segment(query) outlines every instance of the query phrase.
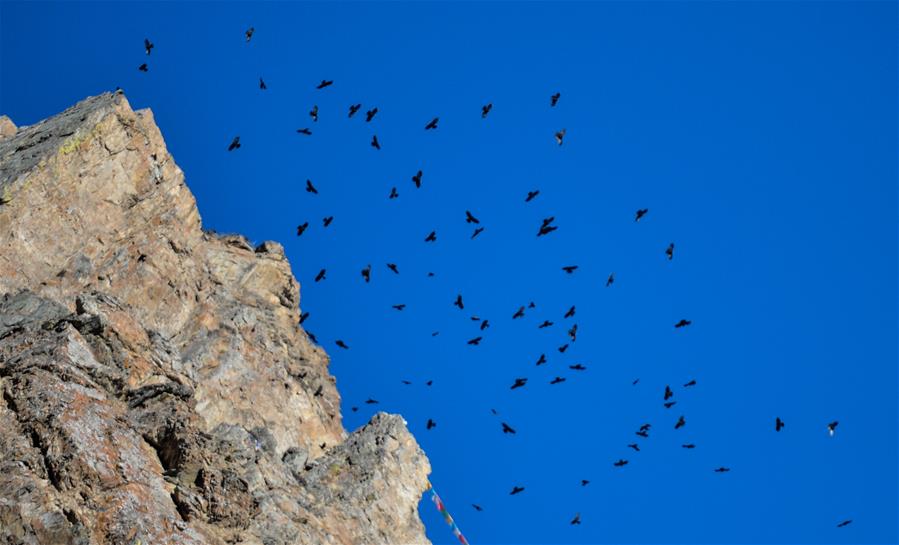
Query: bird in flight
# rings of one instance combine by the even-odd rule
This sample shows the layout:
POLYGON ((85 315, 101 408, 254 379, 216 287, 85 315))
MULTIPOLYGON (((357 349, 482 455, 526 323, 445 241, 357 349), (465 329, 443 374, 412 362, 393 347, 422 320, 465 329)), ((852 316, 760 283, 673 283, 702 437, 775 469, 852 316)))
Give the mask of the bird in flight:
POLYGON ((474 509, 479 512, 483 511, 483 508, 480 506, 476 504, 471 504, 474 509))
POLYGON ((615 280, 614 273, 611 273, 607 279, 606 283, 606 287, 609 287, 613 284, 615 280))
POLYGON ((553 325, 553 322, 552 322, 548 320, 544 320, 544 322, 539 325, 538 328, 539 329, 545 328, 549 327, 553 325))
POLYGON ((480 330, 482 331, 488 328, 489 326, 489 321, 485 319, 486 320, 483 320, 480 326, 480 330))
POLYGON ((776 432, 779 432, 785 425, 783 421, 778 417, 776 417, 775 428, 776 432))
POLYGON ((425 238, 425 242, 434 242, 437 240, 436 235, 436 231, 433 231, 425 238))
POLYGON ((723 466, 714 470, 714 472, 719 473, 725 473, 730 471, 730 468, 724 467, 723 466))
POLYGON ((148 56, 150 55, 152 50, 155 47, 154 44, 146 38, 144 40, 144 48, 148 56))
POLYGON ((584 365, 580 364, 576 364, 574 365, 569 365, 569 368, 573 370, 579 371, 583 371, 587 369, 584 365))
POLYGON ((436 422, 429 418, 427 422, 426 427, 427 430, 431 430, 432 428, 436 427, 436 422))
POLYGON ((639 209, 636 211, 635 218, 635 222, 639 222, 648 212, 648 209, 639 209))
POLYGON ((851 519, 847 519, 837 524, 837 527, 840 528, 844 527, 850 524, 853 521, 851 519))
POLYGON ((463 300, 461 294, 459 294, 453 304, 453 305, 458 307, 460 309, 464 309, 464 305, 463 300))
POLYGON ((545 354, 541 354, 536 363, 537 366, 547 363, 547 360, 545 354))
POLYGON ((574 316, 576 311, 576 309, 574 305, 570 307, 570 309, 564 314, 563 318, 570 318, 574 316))
POLYGON ((577 324, 573 324, 571 328, 567 331, 569 336, 572 340, 572 342, 576 342, 576 341, 578 326, 577 324))
POLYGON ((627 446, 638 452, 640 451, 639 445, 635 443, 631 444, 628 444, 627 446))
POLYGON ((666 250, 665 252, 667 257, 669 261, 673 259, 674 249, 674 243, 669 243, 669 245, 666 250))
POLYGON ((439 119, 438 117, 434 117, 425 127, 425 130, 432 130, 437 129, 437 127, 439 119))
POLYGON ((481 113, 482 118, 486 118, 491 110, 493 106, 492 103, 489 103, 483 106, 482 107, 482 115, 481 113))
POLYGON ((683 443, 682 448, 689 449, 693 449, 695 448, 695 444, 689 443, 688 444, 684 444, 683 443))
POLYGON ((421 188, 421 182, 423 173, 420 169, 412 178, 412 180, 417 188, 421 188))
POLYGON ((838 421, 833 421, 827 425, 828 430, 831 437, 835 435, 835 430, 837 427, 839 423, 838 421))
POLYGON ((324 79, 317 85, 316 89, 322 89, 326 87, 330 86, 335 82, 332 80, 324 80, 324 79))
POLYGON ((525 306, 521 306, 515 313, 511 318, 516 319, 524 317, 525 310, 525 306))
POLYGON ((516 378, 514 383, 511 387, 512 390, 525 386, 527 382, 527 378, 516 378))
POLYGON ((381 147, 378 140, 377 135, 373 135, 370 145, 377 150, 381 150, 381 147))
POLYGON ((399 194, 398 196, 397 188, 394 185, 394 188, 393 186, 389 195, 389 199, 393 199, 398 198, 399 194))
POLYGON ((548 234, 558 229, 558 227, 550 224, 554 221, 554 217, 549 217, 551 218, 544 219, 543 223, 538 232, 537 237, 543 236, 548 234))
POLYGON ((306 192, 318 195, 318 191, 314 186, 311 181, 311 180, 307 179, 306 182, 306 186, 305 188, 306 192))
POLYGON ((477 237, 480 233, 484 231, 484 227, 478 227, 476 228, 475 228, 471 237, 471 239, 473 239, 477 237))
POLYGON ((318 282, 322 280, 325 279, 326 271, 326 269, 322 268, 319 272, 313 281, 318 282))
POLYGON ((510 491, 510 495, 515 495, 520 493, 524 491, 525 490, 524 487, 514 486, 511 492, 510 491))
POLYGON ((387 263, 386 265, 388 269, 389 269, 396 274, 399 274, 398 268, 396 264, 392 263, 387 263))
POLYGON ((255 31, 254 27, 249 27, 245 32, 246 42, 250 42, 251 39, 255 31))
POLYGON ((299 324, 301 325, 307 320, 310 315, 310 312, 306 311, 308 312, 303 312, 300 316, 299 320, 299 324))
POLYGON ((359 104, 354 104, 356 105, 350 105, 348 113, 348 118, 352 118, 358 111, 361 107, 363 105, 359 104))
POLYGON ((576 513, 575 517, 571 520, 570 524, 573 525, 580 525, 581 523, 580 513, 576 513))
POLYGON ((642 437, 647 438, 649 437, 648 432, 643 430, 642 430, 635 432, 635 434, 642 437))
POLYGON ((683 385, 685 386, 683 387, 691 387, 696 385, 696 380, 691 380, 683 385))
POLYGON ((232 151, 241 147, 240 141, 240 137, 239 136, 235 136, 230 144, 228 148, 228 151, 232 151))
POLYGON ((578 266, 576 265, 570 265, 568 266, 563 266, 562 269, 565 272, 569 274, 573 274, 578 268, 578 266))
POLYGON ((466 223, 470 223, 479 224, 480 222, 476 217, 472 215, 470 211, 466 210, 465 212, 466 216, 466 223))
POLYGON ((395 304, 397 305, 392 305, 392 308, 397 309, 395 310, 401 311, 405 309, 407 305, 403 304, 395 304))
POLYGON ((467 342, 468 345, 479 345, 483 337, 479 336, 477 337, 472 339, 467 342))
POLYGON ((539 195, 540 191, 539 190, 535 190, 533 191, 529 191, 526 198, 525 202, 529 202, 531 201, 539 195))
POLYGON ((265 83, 263 78, 261 76, 259 79, 259 87, 261 90, 265 90, 267 89, 267 85, 265 83))
POLYGON ((311 129, 307 128, 300 128, 302 129, 297 129, 297 133, 305 135, 311 135, 312 133, 311 129))
POLYGON ((139 71, 146 72, 148 72, 148 67, 147 63, 143 63, 138 67, 139 71))
POLYGON ((590 482, 589 480, 581 480, 581 486, 587 486, 590 482))
POLYGON ((676 328, 682 328, 691 325, 692 322, 690 320, 682 319, 673 326, 676 328))
POLYGON ((318 120, 318 115, 319 109, 317 105, 314 105, 312 109, 309 113, 310 117, 312 118, 313 122, 317 122, 318 120))
POLYGON ((366 283, 370 282, 371 276, 371 266, 369 263, 363 270, 362 268, 361 274, 363 278, 366 283))
POLYGON ((377 404, 380 403, 376 400, 372 398, 370 398, 365 401, 366 404, 377 404))
POLYGON ((510 426, 506 423, 505 422, 501 422, 503 434, 516 434, 516 431, 510 426))
POLYGON ((681 415, 675 425, 674 429, 679 429, 685 426, 685 417, 681 415))
POLYGON ((376 107, 366 112, 366 122, 371 122, 372 120, 378 112, 378 108, 376 107))
POLYGON ((301 236, 309 226, 309 222, 307 221, 302 224, 297 226, 297 236, 301 236))
POLYGON ((551 96, 551 107, 555 107, 556 106, 561 95, 560 92, 557 92, 551 96))
POLYGON ((326 229, 333 221, 334 217, 332 216, 328 216, 324 218, 323 219, 323 225, 326 229))
POLYGON ((555 139, 559 146, 562 146, 564 137, 565 137, 566 132, 566 128, 562 128, 561 130, 557 131, 554 135, 555 139))
POLYGON ((566 379, 565 378, 556 376, 550 383, 552 385, 561 383, 566 381, 566 379))
POLYGON ((335 343, 337 346, 343 349, 347 349, 349 348, 347 344, 344 341, 340 340, 336 340, 335 343))
POLYGON ((619 459, 618 461, 613 464, 616 467, 622 467, 628 464, 629 463, 628 460, 623 459, 619 459))
POLYGON ((670 386, 666 385, 665 388, 664 396, 664 400, 666 401, 672 397, 673 393, 671 389, 670 390, 670 386))
POLYGON ((675 401, 670 401, 672 402, 667 402, 663 404, 666 409, 669 409, 674 406, 677 402, 675 401))

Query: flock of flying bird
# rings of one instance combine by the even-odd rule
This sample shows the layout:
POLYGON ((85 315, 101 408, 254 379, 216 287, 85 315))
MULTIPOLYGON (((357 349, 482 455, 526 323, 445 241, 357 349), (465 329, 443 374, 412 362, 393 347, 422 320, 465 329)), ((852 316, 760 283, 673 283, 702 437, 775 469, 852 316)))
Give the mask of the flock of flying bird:
MULTIPOLYGON (((544 218, 535 236, 540 237, 548 235, 557 229, 554 217, 544 218)), ((471 238, 475 238, 485 229, 470 211, 465 210, 465 223, 475 225, 471 238)), ((670 385, 666 385, 662 397, 664 407, 669 410, 677 403, 670 385)), ((527 310, 537 306, 531 301, 527 306, 520 306, 511 316, 512 320, 523 318, 527 310)), ((648 439, 652 425, 644 422, 634 434, 642 439, 648 439)), ((509 389, 514 390, 525 387, 528 381, 527 377, 517 377, 509 389)), ((241 147, 240 136, 234 136, 226 150, 233 152, 241 147)), ((420 169, 410 178, 416 188, 421 188, 423 173, 420 169)), ((371 122, 379 112, 378 107, 373 107, 365 112, 365 122, 371 122)), ((507 422, 501 421, 501 433, 506 434, 517 434, 516 430, 507 422)), ((424 130, 438 130, 439 118, 435 117, 424 125, 424 130)), ((562 147, 566 132, 564 128, 554 133, 555 142, 562 147)), ((348 117, 352 118, 362 109, 362 104, 351 104, 348 109, 348 117)), ((643 207, 635 212, 634 221, 639 223, 650 211, 643 207)), ((318 190, 308 178, 305 183, 305 192, 318 196, 318 190)), ((370 282, 372 269, 370 264, 360 271, 365 283, 370 282)), ((664 251, 668 261, 673 261, 675 245, 672 241, 664 251)), ((575 322, 567 331, 571 342, 576 341, 578 326, 575 322)), ((539 196, 540 190, 527 191, 524 202, 529 203, 539 196)), ((686 426, 686 418, 681 414, 673 425, 676 431, 686 426)), ((332 86, 335 81, 323 79, 315 87, 318 91, 332 86)), ((691 320, 681 319, 672 326, 677 330, 692 325, 691 320)), ((319 108, 316 104, 308 113, 313 123, 318 122, 319 108)), ((480 322, 479 331, 487 330, 490 321, 474 316, 472 320, 480 322)), ((481 106, 481 117, 486 119, 493 108, 492 103, 481 106)), ((774 432, 781 432, 786 423, 779 417, 775 417, 774 432)), ((612 463, 612 467, 623 468, 631 462, 625 458, 620 458, 612 463)), ((144 38, 144 52, 149 56, 156 45, 144 38)), ((296 236, 302 236, 309 227, 308 221, 296 227, 296 236)), ((514 496, 526 491, 524 486, 514 485, 508 495, 514 496)), ((550 107, 556 107, 562 94, 557 92, 550 96, 550 107)), ((834 435, 839 422, 834 420, 826 425, 830 436, 834 435)), ((437 242, 437 234, 432 230, 423 240, 427 243, 437 242)), ((568 366, 570 370, 579 372, 586 371, 587 367, 579 363, 568 366)), ((305 127, 295 130, 299 135, 312 136, 312 128, 305 127)), ((577 264, 561 267, 566 274, 573 274, 578 268, 577 264)), ((252 26, 243 33, 248 44, 256 30, 252 26)), ((326 278, 326 269, 321 269, 313 280, 318 283, 326 278)), ((465 308, 461 293, 452 304, 461 310, 465 308)), ((574 318, 577 307, 571 306, 562 319, 574 318)), ((478 336, 467 341, 468 345, 478 346, 484 337, 478 336)), ((381 149, 377 135, 373 135, 370 145, 377 150, 381 149)), ((570 525, 581 525, 581 516, 578 512, 570 521, 570 525)), ((399 196, 397 188, 393 186, 387 198, 395 200, 399 196)), ((711 470, 718 474, 732 471, 729 467, 721 466, 711 470)), ((607 288, 614 284, 616 278, 612 272, 607 278, 605 284, 607 288)), ((399 274, 398 265, 389 262, 386 267, 395 274, 399 274)), ((547 363, 546 355, 542 353, 536 362, 536 367, 547 363)), ((337 339, 334 344, 342 349, 350 349, 345 341, 337 339)), ((640 452, 640 444, 636 442, 625 445, 635 452, 640 452)), ((541 329, 555 325, 551 320, 545 320, 537 326, 541 329)), ((430 430, 437 426, 435 420, 428 418, 425 429, 430 430)), ((548 384, 553 385, 565 382, 566 378, 557 376, 548 384)), ((333 220, 333 215, 323 218, 323 225, 326 229, 333 220)), ((836 526, 842 528, 853 522, 850 518, 839 522, 836 526)), ((142 72, 149 72, 148 63, 142 63, 137 69, 142 72)), ((259 90, 268 89, 264 79, 259 77, 259 90)), ((683 443, 682 449, 696 449, 695 443, 683 443)), ((682 386, 689 389, 698 383, 691 379, 682 386)), ((398 304, 391 307, 397 311, 404 311, 406 304, 398 304)), ((309 312, 303 312, 299 321, 301 325, 309 316, 309 312)), ((556 349, 563 354, 570 344, 566 343, 556 349)), ((367 398, 365 404, 378 404, 377 399, 367 398)), ((306 334, 314 342, 318 342, 314 335, 307 330, 306 334)), ((476 511, 483 511, 483 507, 477 504, 471 504, 476 511)), ((580 486, 587 486, 591 481, 581 479, 580 486)), ((401 380, 404 385, 412 385, 409 380, 401 380)), ((434 381, 428 380, 425 385, 431 387, 434 381)), ((499 415, 495 409, 491 409, 493 416, 499 415)), ((352 406, 351 411, 358 412, 358 407, 352 406)), ((636 385, 640 379, 635 379, 632 384, 636 385)), ((316 395, 322 394, 320 388, 316 395)), ((433 336, 440 334, 434 331, 433 336)))

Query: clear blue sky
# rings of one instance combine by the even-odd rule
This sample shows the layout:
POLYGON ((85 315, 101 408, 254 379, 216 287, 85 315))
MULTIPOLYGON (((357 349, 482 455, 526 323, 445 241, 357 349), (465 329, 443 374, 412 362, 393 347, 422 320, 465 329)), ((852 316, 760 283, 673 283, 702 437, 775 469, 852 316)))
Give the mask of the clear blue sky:
MULTIPOLYGON (((121 85, 134 108, 150 107, 197 200, 206 227, 284 243, 301 287, 306 324, 332 356, 347 428, 356 429, 377 409, 403 414, 433 464, 432 480, 471 543, 896 543, 897 537, 897 7, 895 2, 472 3, 64 4, 2 2, 0 109, 20 124, 30 124, 89 96, 121 85), (487 229, 473 241, 463 215, 468 208, 487 229), (553 215, 560 229, 546 237, 534 237, 543 217, 553 215), (490 319, 480 347, 465 344, 480 333, 470 315, 490 319), (580 334, 565 354, 557 351, 574 321, 580 334), (662 408, 664 385, 671 384, 678 405, 662 408), (524 320, 510 320, 515 309, 535 301, 524 320), (653 424, 649 440, 633 435, 644 421, 653 424), (424 186, 416 191, 409 177, 422 168, 424 186), (500 433, 501 419, 519 430, 515 437, 500 433), (226 145, 239 133, 243 147, 229 154, 226 145), (359 270, 372 263, 372 283, 364 284, 359 270), (317 197, 303 192, 307 177, 320 189, 317 197), (142 50, 145 36, 157 45, 149 59, 142 50), (375 105, 381 111, 369 125, 362 114, 375 105), (526 388, 509 390, 515 377, 528 377, 526 388), (422 130, 433 116, 441 117, 438 131, 422 130), (562 148, 552 138, 561 127, 568 129, 562 148), (363 103, 361 114, 346 118, 351 103, 363 103), (677 245, 672 263, 663 254, 669 241, 677 245), (300 239, 294 229, 305 220, 312 226, 300 239), (321 111, 317 124, 306 114, 316 103, 321 111), (834 438, 825 429, 832 419, 841 422, 834 438), (540 196, 525 205, 526 191, 540 188, 540 196), (480 119, 480 106, 494 103, 488 119, 480 119), (694 322, 684 330, 671 327, 682 317, 694 322), (578 305, 575 319, 561 319, 570 305, 578 305), (438 231, 435 245, 422 242, 431 229, 438 231), (650 209, 643 221, 633 222, 637 208, 650 209), (257 29, 249 45, 242 34, 250 25, 257 29), (321 79, 334 79, 332 88, 314 89, 321 79), (782 433, 773 430, 777 415, 787 423, 782 433), (580 265, 572 276, 560 271, 563 265, 580 265), (589 368, 580 374, 567 369, 576 362, 589 368), (461 292, 466 310, 451 306, 461 292), (368 146, 376 133, 383 150, 368 146), (567 524, 580 511, 583 525, 567 524), (325 266, 326 281, 312 279, 325 266), (294 132, 311 126, 311 138, 294 132), (641 453, 626 447, 639 439, 641 453), (672 429, 681 414, 688 424, 672 429), (557 374, 568 382, 548 385, 557 374), (550 362, 534 366, 542 352, 550 362)), ((428 536, 438 545, 455 541, 430 504, 421 505, 428 536)))

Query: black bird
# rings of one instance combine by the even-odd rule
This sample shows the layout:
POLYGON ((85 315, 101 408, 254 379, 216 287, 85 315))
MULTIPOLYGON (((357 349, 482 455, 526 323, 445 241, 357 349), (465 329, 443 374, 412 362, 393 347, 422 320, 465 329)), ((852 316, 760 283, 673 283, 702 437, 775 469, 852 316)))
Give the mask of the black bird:
POLYGON ((468 345, 479 345, 483 337, 479 336, 477 337, 472 339, 467 342, 468 345))
POLYGON ((511 318, 516 319, 524 317, 525 307, 521 306, 518 311, 515 312, 511 318))
POLYGON ((576 270, 578 269, 578 265, 573 265, 569 266, 563 266, 562 269, 565 273, 571 274, 576 270))
POLYGON ((691 387, 696 385, 696 380, 690 380, 689 382, 684 384, 684 387, 691 387))
POLYGON ((380 403, 376 400, 371 398, 368 398, 365 403, 368 404, 376 404, 380 403))
POLYGON ((693 449, 695 448, 695 444, 689 443, 688 444, 684 444, 683 443, 682 448, 689 449, 693 449))
POLYGON ((540 328, 545 328, 549 327, 553 325, 553 322, 552 322, 548 320, 544 320, 544 322, 537 327, 540 328))
POLYGON ((320 449, 325 450, 327 446, 327 444, 323 442, 319 445, 320 449))
POLYGON ((569 336, 572 340, 572 342, 576 342, 576 338, 577 334, 578 326, 577 324, 573 324, 573 326, 568 330, 568 334, 569 336))
POLYGON ((492 414, 494 415, 498 415, 498 412, 493 408, 490 409, 492 414))
POLYGON ((540 192, 539 190, 535 190, 533 191, 529 191, 526 198, 525 202, 529 202, 538 196, 540 192))
POLYGON ((561 377, 556 376, 550 383, 552 385, 564 382, 566 381, 566 379, 561 377))
POLYGON ((318 195, 318 191, 314 186, 311 181, 311 180, 307 179, 306 182, 306 186, 305 188, 306 192, 318 195))
POLYGON ((369 263, 363 270, 362 268, 361 274, 363 278, 366 283, 370 282, 371 276, 371 266, 369 263))
POLYGON ((489 326, 489 321, 485 319, 486 320, 483 320, 480 326, 480 330, 482 331, 488 328, 489 326))
POLYGON ((323 79, 318 85, 315 89, 322 89, 326 87, 330 86, 334 83, 333 80, 325 80, 323 79))
POLYGON ((516 431, 510 426, 506 423, 502 421, 502 430, 504 434, 516 434, 516 431))
POLYGON ((437 128, 437 126, 439 119, 438 117, 434 117, 425 127, 425 130, 432 130, 437 128))
POLYGON ((558 145, 561 146, 563 145, 563 140, 565 136, 566 132, 566 131, 565 127, 559 131, 557 131, 554 135, 554 137, 558 145))
POLYGON ((514 384, 513 384, 510 389, 514 389, 519 388, 525 386, 527 382, 527 378, 516 378, 514 384))
POLYGON ((138 68, 138 70, 144 72, 148 72, 148 67, 147 63, 142 63, 138 68))
POLYGON ((663 404, 666 409, 669 409, 674 406, 677 402, 678 401, 670 401, 672 402, 667 402, 663 404))
POLYGON ((685 424, 685 420, 684 416, 680 416, 674 427, 674 429, 678 429, 682 428, 685 424))
POLYGON ((398 197, 399 196, 397 190, 396 186, 392 187, 391 191, 389 195, 389 199, 394 199, 398 197))
POLYGON ((426 237, 425 242, 434 242, 437 240, 436 235, 436 231, 433 231, 426 237))
POLYGON ((570 369, 579 371, 583 371, 587 369, 584 365, 580 364, 577 364, 573 365, 569 365, 570 369))
POLYGON ((714 470, 714 472, 718 473, 722 473, 729 472, 730 470, 730 468, 724 467, 720 467, 714 470))
POLYGON ((484 227, 478 227, 476 228, 475 228, 471 237, 471 239, 473 239, 477 237, 480 233, 484 231, 484 227))
POLYGON ((534 302, 529 302, 528 307, 529 308, 535 308, 536 306, 534 302))
POLYGON ((313 281, 318 282, 322 280, 325 279, 326 271, 326 269, 322 268, 319 272, 313 281))
POLYGON ((581 486, 587 486, 590 482, 589 480, 581 480, 581 486))
POLYGON ((340 340, 336 340, 335 343, 337 346, 343 349, 347 349, 349 348, 347 344, 344 341, 340 340))
POLYGON ((555 107, 560 97, 561 96, 559 92, 557 92, 551 96, 551 107, 555 107))
POLYGON ((314 397, 318 397, 322 396, 323 389, 323 385, 319 385, 315 392, 314 393, 314 397))
POLYGON ((427 422, 426 427, 427 430, 431 430, 432 428, 436 427, 436 424, 433 420, 429 418, 427 422))
POLYGON ((351 118, 354 116, 361 107, 361 104, 350 105, 349 110, 348 117, 351 118))
POLYGON ((378 112, 378 108, 376 107, 366 112, 366 122, 370 122, 375 116, 378 112))
POLYGON ((564 353, 567 349, 569 346, 569 344, 567 343, 557 348, 560 353, 564 353))
POLYGON ((640 431, 648 431, 650 428, 651 430, 651 424, 647 423, 644 424, 640 426, 640 431))
POLYGON ((638 209, 635 214, 635 222, 639 222, 641 218, 642 218, 648 213, 648 209, 638 209))
POLYGON ((537 236, 538 237, 546 235, 558 229, 558 226, 544 225, 539 230, 537 236))
POLYGON ((628 464, 629 463, 628 460, 622 459, 620 459, 612 465, 618 467, 622 467, 628 464))
POLYGON ((635 434, 642 437, 647 438, 649 437, 648 432, 644 431, 637 431, 639 432, 635 432, 635 434))
POLYGON ((358 407, 354 406, 352 407, 351 408, 352 412, 358 412, 358 407))
POLYGON ((673 259, 674 247, 674 243, 670 243, 665 252, 667 257, 669 261, 673 259))
POLYGON ((581 523, 580 514, 578 513, 576 513, 575 517, 571 520, 570 524, 573 525, 580 525, 581 523))
POLYGON ((835 430, 839 423, 838 421, 833 421, 827 425, 828 430, 831 437, 835 434, 835 430))
POLYGON ((307 330, 306 333, 307 336, 313 343, 318 344, 317 341, 317 339, 313 333, 307 330))
POLYGON ((852 520, 851 519, 847 519, 837 524, 838 529, 839 528, 844 527, 852 523, 852 520))
POLYGON ((776 432, 779 432, 784 426, 785 425, 783 421, 778 417, 776 417, 775 428, 776 432))
POLYGON ((255 31, 254 27, 249 27, 245 32, 246 42, 250 42, 251 39, 255 31))
POLYGON ((377 150, 381 149, 378 139, 376 135, 373 135, 370 145, 377 150))
POLYGON ((421 188, 421 182, 423 173, 420 169, 412 178, 412 180, 417 188, 421 188))
POLYGON ((310 316, 310 312, 306 311, 308 312, 304 312, 300 315, 299 322, 300 325, 304 323, 308 318, 310 316))
POLYGON ((627 446, 638 452, 640 451, 639 445, 635 443, 633 444, 628 444, 627 446))
POLYGON ((673 396, 673 392, 670 388, 670 386, 666 385, 664 395, 664 400, 666 401, 672 397, 673 396))
POLYGON ((606 283, 606 287, 610 287, 614 282, 615 281, 614 274, 615 273, 611 273, 607 279, 606 283))
POLYGON ((300 128, 302 129, 297 129, 297 133, 305 135, 311 135, 312 133, 311 129, 307 128, 300 128))
POLYGON ((317 105, 314 105, 312 109, 309 113, 310 117, 312 118, 313 122, 317 122, 318 120, 318 115, 319 109, 317 105))
POLYGON ((514 486, 511 492, 510 491, 510 495, 514 495, 519 494, 519 493, 524 491, 525 490, 524 487, 522 487, 514 486))
POLYGON ((471 504, 474 509, 479 512, 483 511, 483 508, 480 506, 476 504, 471 504))
POLYGON ((323 225, 325 228, 329 226, 333 221, 334 217, 333 216, 330 216, 323 218, 323 225))
POLYGON ((145 38, 144 43, 144 47, 147 55, 150 55, 153 48, 155 47, 153 43, 148 40, 150 39, 145 38))
POLYGON ((465 212, 466 216, 466 223, 471 223, 478 224, 480 223, 478 219, 472 215, 470 211, 466 210, 465 212))
POLYGON ((406 380, 401 380, 401 382, 405 385, 411 385, 412 383, 410 381, 406 380))
POLYGON ((388 269, 389 269, 395 273, 395 274, 399 274, 397 265, 393 263, 387 263, 386 265, 388 269))
POLYGON ((463 300, 461 294, 459 294, 452 305, 456 306, 461 309, 464 309, 464 305, 463 300))
POLYGON ((406 305, 404 304, 396 304, 398 305, 393 305, 392 308, 397 309, 395 310, 401 311, 405 309, 406 305))
POLYGON ((259 86, 261 90, 266 90, 267 88, 267 86, 264 81, 262 77, 260 77, 259 80, 259 86))
POLYGON ((547 363, 547 360, 545 354, 541 354, 536 363, 537 366, 547 363))
POLYGON ((433 380, 430 380, 426 382, 426 386, 432 386, 433 382, 433 380))
POLYGON ((491 110, 493 106, 491 102, 486 105, 482 106, 482 118, 486 118, 491 110))
POLYGON ((691 325, 692 322, 690 320, 682 319, 673 326, 676 328, 680 328, 691 325))
POLYGON ((574 316, 576 311, 576 309, 574 305, 565 313, 564 318, 570 318, 574 316))
POLYGON ((309 222, 307 221, 302 224, 297 226, 297 236, 301 236, 309 226, 309 222))

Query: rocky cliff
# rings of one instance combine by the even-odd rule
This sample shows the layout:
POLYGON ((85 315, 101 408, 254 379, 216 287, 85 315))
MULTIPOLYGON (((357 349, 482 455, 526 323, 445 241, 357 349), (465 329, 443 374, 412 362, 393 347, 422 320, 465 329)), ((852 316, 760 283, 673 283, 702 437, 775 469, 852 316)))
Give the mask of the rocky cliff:
POLYGON ((431 467, 400 416, 379 413, 364 427, 348 435, 342 426, 338 395, 325 353, 310 341, 299 324, 299 288, 279 243, 266 242, 254 247, 242 236, 219 236, 202 230, 197 207, 148 110, 133 111, 122 93, 95 96, 41 123, 17 129, 8 118, 0 117, 0 510, 0 542, 7 544, 315 544, 319 543, 398 544, 428 543, 416 510, 431 467))

